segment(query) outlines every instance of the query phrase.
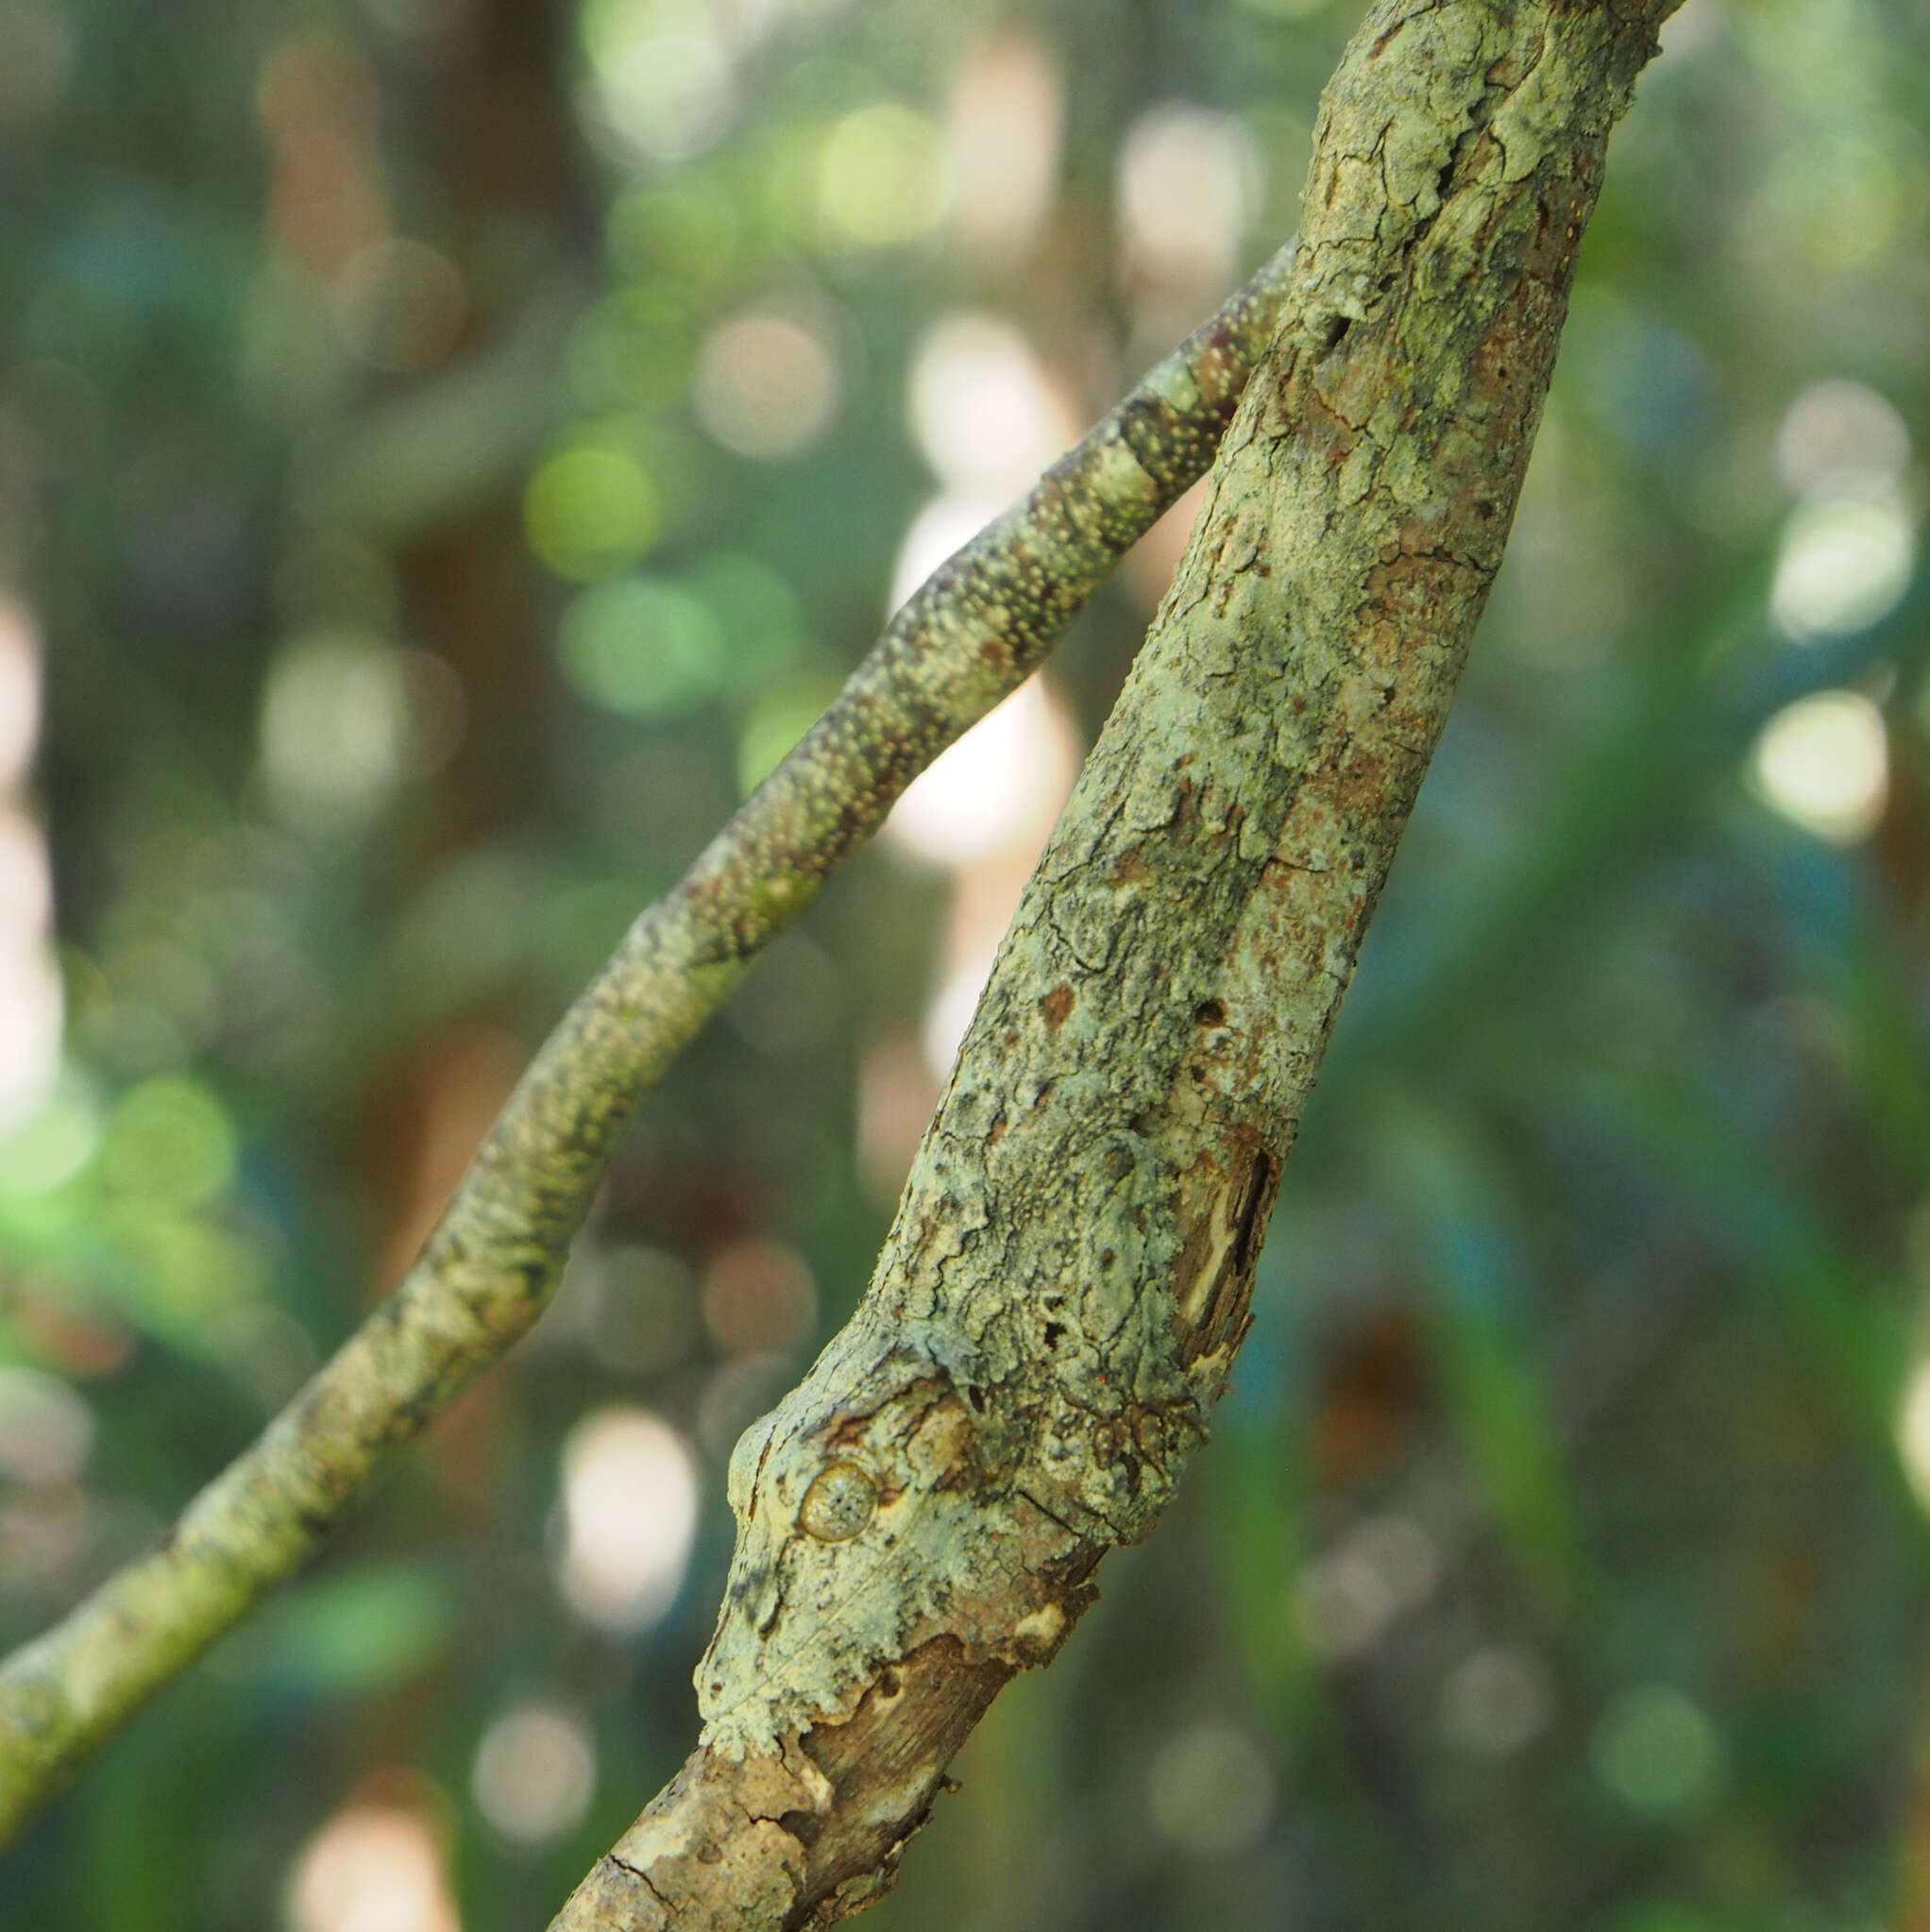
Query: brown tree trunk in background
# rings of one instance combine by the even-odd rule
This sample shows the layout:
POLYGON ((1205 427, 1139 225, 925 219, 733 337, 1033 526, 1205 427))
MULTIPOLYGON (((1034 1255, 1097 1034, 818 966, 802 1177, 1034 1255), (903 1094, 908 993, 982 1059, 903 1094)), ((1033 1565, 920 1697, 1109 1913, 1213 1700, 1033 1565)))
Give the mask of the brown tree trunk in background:
MULTIPOLYGON (((419 84, 423 127, 415 131, 427 175, 444 195, 474 317, 465 346, 482 349, 514 324, 536 280, 556 263, 526 256, 533 238, 566 237, 592 272, 598 263, 599 226, 584 203, 576 171, 578 142, 563 80, 562 53, 576 9, 554 0, 470 0, 442 45, 424 59, 419 84)), ((519 470, 482 503, 412 537, 397 555, 404 619, 412 638, 444 655, 461 679, 467 704, 464 739, 438 793, 435 857, 527 821, 550 756, 539 721, 554 701, 551 661, 544 643, 553 626, 553 595, 522 540, 519 470)))

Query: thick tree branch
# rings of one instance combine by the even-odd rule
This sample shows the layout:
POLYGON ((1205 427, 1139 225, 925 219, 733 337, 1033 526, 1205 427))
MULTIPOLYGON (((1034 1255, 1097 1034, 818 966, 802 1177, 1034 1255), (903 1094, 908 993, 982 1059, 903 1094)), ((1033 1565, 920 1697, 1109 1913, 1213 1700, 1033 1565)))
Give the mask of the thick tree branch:
POLYGON ((703 852, 676 889, 648 910, 543 1047, 483 1144, 412 1272, 258 1441, 193 1501, 159 1547, 109 1580, 59 1624, 0 1664, 0 1844, 127 1716, 305 1560, 385 1457, 418 1434, 481 1369, 497 1360, 540 1313, 614 1146, 644 1094, 738 981, 762 947, 809 903, 850 851, 875 829, 913 776, 1036 668, 1123 554, 1205 469, 1278 314, 1292 249, 1277 257, 1041 479, 1028 496, 940 568, 903 608, 824 716, 703 852))
POLYGON ((1608 139, 1671 0, 1379 0, 1324 97, 1285 321, 1219 452, 1210 500, 1146 646, 1017 913, 864 1300, 800 1387, 738 1444, 730 1476, 740 1535, 720 1624, 697 1679, 706 1726, 697 1753, 567 1903, 551 1932, 821 1925, 875 1896, 938 1790, 948 1757, 1009 1675, 1050 1658, 1089 1602, 1103 1552, 1148 1534, 1197 1442, 1244 1330, 1258 1240, 1373 907, 1440 730, 1515 507, 1608 139))

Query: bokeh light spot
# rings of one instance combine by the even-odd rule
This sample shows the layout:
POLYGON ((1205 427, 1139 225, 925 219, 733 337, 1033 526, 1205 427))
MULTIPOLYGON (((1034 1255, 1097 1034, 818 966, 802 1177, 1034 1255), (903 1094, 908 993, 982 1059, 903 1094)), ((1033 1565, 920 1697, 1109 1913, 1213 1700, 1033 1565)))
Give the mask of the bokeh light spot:
POLYGON ((1498 1759, 1518 1751, 1544 1729, 1552 1712, 1553 1697, 1547 1669, 1532 1653, 1515 1645, 1494 1645, 1476 1652, 1454 1668, 1442 1689, 1440 1723, 1448 1742, 1471 1756, 1498 1759))
POLYGON ((387 237, 362 249, 349 260, 333 285, 336 325, 345 346, 361 360, 384 372, 404 373, 426 369, 441 360, 455 341, 466 313, 466 299, 463 277, 453 262, 439 250, 418 241, 387 237))
POLYGON ((582 32, 590 60, 596 101, 611 132, 643 158, 660 161, 679 161, 708 148, 726 130, 736 110, 737 91, 732 59, 703 0, 590 0, 584 11, 582 32))
POLYGON ((1888 748, 1883 715, 1868 696, 1850 690, 1823 690, 1797 701, 1778 712, 1761 730, 1751 756, 1751 776, 1759 794, 1780 815, 1828 842, 1850 846, 1867 838, 1883 817, 1888 788, 1888 748))
POLYGON ((1930 1512, 1930 1356, 1913 1364, 1898 1411, 1895 1432, 1898 1453, 1907 1480, 1922 1507, 1930 1512))
POLYGON ((1874 623, 1892 609, 1907 586, 1914 562, 1913 520, 1899 500, 1888 497, 1871 500, 1839 500, 1805 505, 1793 512, 1785 530, 1770 598, 1771 615, 1786 635, 1800 641, 1853 633, 1874 623))
POLYGON ((791 1352, 805 1344, 816 1330, 818 1309, 816 1285, 807 1263, 794 1248, 772 1240, 746 1239, 728 1244, 711 1257, 703 1277, 702 1304, 705 1327, 719 1348, 733 1354, 791 1352))
POLYGON ((978 858, 1051 823, 1077 774, 1077 737, 1066 708, 1040 677, 1029 679, 952 745, 906 788, 887 821, 887 836, 900 848, 933 862, 957 865, 978 858))
POLYGON ((990 978, 995 957, 995 945, 986 945, 972 949, 944 973, 926 1005, 919 1036, 927 1070, 940 1083, 948 1077, 990 978))
POLYGON ((1064 83, 1061 64, 1041 39, 1007 26, 977 44, 960 62, 947 105, 945 141, 953 161, 955 182, 950 215, 951 231, 970 249, 984 259, 1002 262, 1017 257, 1040 230, 1056 202, 1064 116, 1064 83))
POLYGON ((84 1469, 94 1438, 94 1417, 87 1401, 60 1378, 21 1366, 0 1365, 0 1475, 16 1483, 49 1485, 76 1482, 84 1469))
POLYGON ((824 144, 819 175, 819 215, 824 234, 833 245, 874 248, 904 245, 929 233, 944 216, 948 195, 948 168, 944 136, 928 117, 900 104, 884 101, 840 118, 824 144))
POLYGON ((480 1810, 497 1831, 519 1842, 536 1845, 566 1834, 582 1820, 594 1791, 597 1767, 594 1738, 581 1717, 554 1704, 527 1702, 506 1711, 490 1724, 480 1743, 472 1768, 471 1789, 480 1810))
POLYGON ((202 1085, 186 1077, 163 1076, 142 1083, 124 1095, 111 1113, 102 1155, 103 1169, 110 1183, 122 1192, 178 1206, 197 1206, 217 1196, 232 1179, 237 1149, 234 1129, 221 1102, 202 1085))
POLYGON ((1742 225, 1764 262, 1796 274, 1834 275, 1878 258, 1894 243, 1909 202, 1921 189, 1921 171, 1913 167, 1908 182, 1885 141, 1861 133, 1831 133, 1819 138, 1791 140, 1780 145, 1742 225))
POLYGON ((612 576, 633 564, 657 541, 662 530, 662 506, 656 486, 633 456, 606 447, 588 444, 564 449, 548 459, 532 477, 525 498, 525 526, 532 549, 556 574, 577 582, 594 582, 612 576))
POLYGON ((1235 115, 1192 104, 1172 101, 1148 110, 1131 125, 1119 150, 1116 203, 1126 265, 1160 281, 1215 286, 1229 278, 1243 236, 1261 199, 1261 161, 1251 130, 1235 115))
POLYGON ((102 1139, 100 1110, 86 1088, 71 1076, 62 1079, 38 1110, 0 1140, 0 1189, 22 1195, 48 1193, 80 1173, 94 1155, 102 1139))
POLYGON ((1391 1514, 1364 1518, 1301 1572, 1293 1589, 1294 1611, 1301 1635, 1315 1654, 1340 1660, 1363 1653, 1376 1644, 1397 1618, 1427 1602, 1438 1583, 1439 1560, 1432 1539, 1421 1523, 1407 1516, 1391 1514))
POLYGON ((37 942, 10 951, 0 951, 0 1134, 29 1117, 42 1105, 59 1078, 65 993, 55 959, 46 945, 37 942))
POLYGON ((910 424, 922 454, 947 490, 1007 499, 1024 491, 1071 441, 1071 429, 1023 331, 1003 317, 967 310, 942 317, 924 333, 914 354, 909 383, 910 424))
POLYGON ((1192 1722, 1166 1740, 1153 1755, 1147 1772, 1147 1794, 1153 1821, 1161 1837, 1176 1849, 1200 1858, 1226 1858, 1251 1849, 1264 1832, 1274 1805, 1274 1774, 1265 1754, 1246 1732, 1225 1720, 1210 1719, 1192 1722))
POLYGON ((379 640, 351 632, 326 631, 299 638, 283 647, 270 668, 262 697, 261 743, 262 777, 279 816, 292 827, 320 838, 358 832, 382 814, 406 770, 410 737, 409 692, 396 651, 379 640))
POLYGON ((414 1811, 393 1805, 358 1804, 338 1814, 305 1846, 293 1874, 289 1910, 295 1932, 459 1932, 459 1919, 449 1890, 438 1837, 428 1822, 414 1811))
POLYGON ((717 442, 736 454, 765 462, 797 454, 821 438, 838 409, 841 384, 837 360, 821 336, 794 316, 772 312, 749 312, 725 320, 704 340, 693 389, 693 403, 701 424, 717 442))
POLYGON ((720 550, 708 552, 692 566, 686 580, 718 618, 728 646, 724 678, 729 689, 739 692, 758 689, 769 675, 792 662, 805 649, 806 637, 802 602, 789 581, 758 558, 739 551, 720 550))
POLYGON ((645 287, 620 289, 598 301, 576 322, 566 356, 569 389, 586 409, 663 409, 679 401, 687 387, 695 345, 688 315, 659 283, 645 287))
POLYGON ((1721 1738, 1702 1710, 1678 1688, 1654 1683, 1633 1688, 1617 1697, 1597 1726, 1591 1739, 1590 1757, 1601 1781, 1632 1809, 1658 1818, 1687 1812, 1712 1794, 1719 1783, 1725 1767, 1721 1738))
POLYGON ((946 492, 923 506, 906 530, 894 563, 889 606, 895 613, 944 562, 984 530, 1008 506, 997 494, 946 492))
POLYGON ((724 640, 715 616, 703 600, 671 579, 632 576, 579 594, 565 615, 558 640, 562 667, 572 686, 590 703, 619 715, 638 719, 684 713, 703 703, 720 690, 726 671, 724 640))
POLYGON ((584 1621, 619 1635, 639 1632, 660 1619, 672 1603, 685 1575, 697 1523, 698 1493, 694 1463, 681 1436, 660 1418, 641 1407, 615 1406, 595 1412, 574 1426, 563 1449, 563 1545, 558 1580, 565 1599, 584 1621))
POLYGON ((40 655, 37 636, 24 609, 10 600, 0 600, 0 791, 19 787, 27 774, 38 735, 40 713, 40 655))
POLYGON ((223 1348, 215 1317, 262 1290, 266 1275, 266 1260, 259 1242, 173 1203, 145 1195, 127 1195, 110 1202, 100 1217, 101 1228, 124 1252, 135 1275, 129 1290, 142 1298, 141 1320, 201 1353, 218 1358, 223 1348))
POLYGON ((1808 386, 1790 404, 1777 432, 1777 466, 1786 484, 1794 494, 1810 500, 1881 499, 1889 495, 1902 483, 1912 451, 1909 432, 1895 406, 1873 389, 1854 381, 1833 379, 1808 386))

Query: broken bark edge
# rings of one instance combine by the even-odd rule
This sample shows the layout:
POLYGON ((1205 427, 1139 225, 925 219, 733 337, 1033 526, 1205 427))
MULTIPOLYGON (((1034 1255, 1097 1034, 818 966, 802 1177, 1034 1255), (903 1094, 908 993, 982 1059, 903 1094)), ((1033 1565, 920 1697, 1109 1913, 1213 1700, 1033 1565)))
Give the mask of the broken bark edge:
MULTIPOLYGON (((935 1636, 879 1675, 848 1722, 819 1727, 786 1744, 778 1754, 752 1754, 736 1760, 700 1747, 572 1896, 560 1923, 700 1932, 762 1922, 795 1928, 826 1926, 883 1896, 892 1886, 903 1849, 929 1819, 935 1800, 952 1785, 945 1769, 1001 1689, 1026 1665, 1046 1663, 1096 1593, 1081 1579, 1067 1593, 1075 1602, 1047 1649, 1026 1656, 972 1656, 955 1636, 935 1636)), ((1090 1546, 1085 1568, 1096 1566, 1101 1551, 1090 1546)))

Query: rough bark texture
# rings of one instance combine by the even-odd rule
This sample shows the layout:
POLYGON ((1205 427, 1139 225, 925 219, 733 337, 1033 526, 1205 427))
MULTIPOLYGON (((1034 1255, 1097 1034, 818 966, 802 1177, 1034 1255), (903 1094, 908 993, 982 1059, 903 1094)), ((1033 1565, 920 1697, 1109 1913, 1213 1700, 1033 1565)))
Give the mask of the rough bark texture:
POLYGON ((1292 251, 1277 258, 1048 472, 1026 498, 938 570, 902 610, 823 718, 699 857, 678 888, 647 911, 541 1051, 474 1161, 443 1220, 405 1280, 260 1438, 194 1500, 159 1547, 108 1581, 59 1625, 0 1664, 0 1844, 75 1765, 309 1555, 385 1458, 415 1436, 540 1314, 611 1151, 642 1098, 778 931, 809 904, 851 849, 875 830, 911 778, 1038 666, 1122 554, 1206 468, 1277 316, 1292 251))
POLYGON ((860 1309, 795 1392, 738 1443, 730 1475, 740 1536, 719 1628, 697 1677, 706 1726, 697 1754, 565 1907, 551 1932, 827 1924, 875 1895, 928 1808, 951 1753, 1009 1674, 1050 1658, 1088 1603, 1103 1551, 1145 1535, 1169 1498, 1244 1332, 1255 1257, 1285 1158, 1390 860, 1438 735, 1514 513, 1608 137, 1672 0, 1380 0, 1324 98, 1286 320, 1219 453, 1210 499, 1150 638, 1018 911, 860 1309))

